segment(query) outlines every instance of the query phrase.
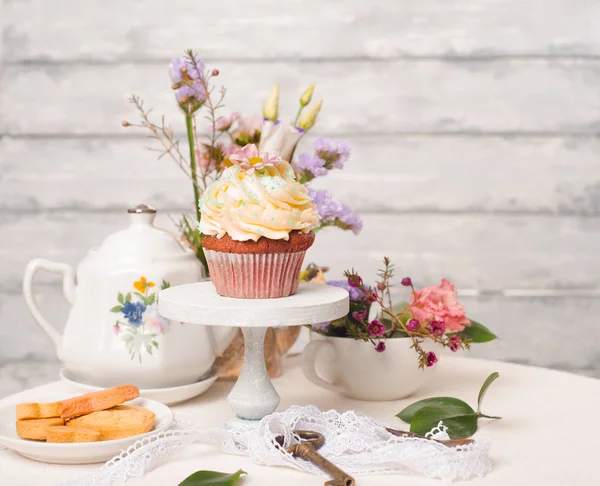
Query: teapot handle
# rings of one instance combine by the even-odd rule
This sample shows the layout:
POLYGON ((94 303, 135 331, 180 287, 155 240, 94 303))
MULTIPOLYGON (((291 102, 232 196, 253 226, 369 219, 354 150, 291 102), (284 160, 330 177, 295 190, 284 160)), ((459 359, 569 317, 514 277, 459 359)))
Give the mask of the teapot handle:
POLYGON ((61 344, 62 335, 42 316, 35 301, 33 294, 33 281, 34 277, 39 270, 44 270, 61 274, 63 279, 63 292, 68 302, 73 305, 75 297, 75 285, 74 272, 72 267, 65 263, 59 263, 41 259, 35 259, 30 261, 26 268, 23 283, 23 292, 26 303, 33 317, 51 339, 58 351, 61 344))

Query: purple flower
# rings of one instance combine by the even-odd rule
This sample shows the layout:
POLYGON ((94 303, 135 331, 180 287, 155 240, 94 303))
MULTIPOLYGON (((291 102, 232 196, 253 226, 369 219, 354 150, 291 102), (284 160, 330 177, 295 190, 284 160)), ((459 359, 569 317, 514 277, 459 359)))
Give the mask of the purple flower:
POLYGON ((325 161, 315 156, 312 156, 308 154, 300 154, 297 160, 294 165, 296 170, 300 173, 300 172, 307 171, 315 177, 327 175, 328 170, 324 167, 325 161))
POLYGON ((440 321, 432 320, 429 325, 429 329, 431 334, 438 337, 443 335, 446 329, 446 324, 442 321, 440 321))
POLYGON ((456 335, 452 335, 449 339, 447 345, 447 346, 452 352, 456 352, 460 349, 462 344, 462 340, 460 336, 456 335))
POLYGON ((326 322, 325 322, 314 324, 311 325, 312 328, 319 331, 325 331, 328 326, 329 326, 330 322, 328 321, 326 322))
POLYGON ((321 226, 337 226, 346 229, 352 230, 355 234, 359 234, 363 226, 363 223, 359 215, 347 206, 341 203, 333 201, 330 193, 325 190, 316 190, 309 187, 308 192, 316 206, 318 212, 321 217, 321 226))
POLYGON ((405 277, 401 280, 401 284, 404 286, 410 286, 412 285, 412 281, 410 277, 405 277))
POLYGON ((416 331, 420 328, 420 324, 418 320, 413 318, 414 319, 410 319, 407 324, 406 327, 409 331, 416 331))
POLYGON ((352 312, 352 317, 356 320, 361 322, 366 319, 367 315, 367 312, 364 310, 359 310, 361 311, 356 311, 352 312))
POLYGON ((146 309, 145 305, 139 302, 131 303, 133 302, 125 302, 121 311, 130 324, 136 327, 141 325, 143 321, 142 320, 143 314, 146 309))
POLYGON ((385 352, 386 348, 385 342, 381 341, 375 346, 375 351, 379 353, 385 352))
POLYGON ((385 332, 385 328, 383 324, 379 321, 375 319, 369 323, 368 328, 370 335, 375 337, 383 335, 385 332))
POLYGON ((349 158, 350 150, 348 143, 343 141, 338 141, 322 138, 317 138, 315 141, 313 146, 316 156, 324 161, 324 164, 327 169, 335 168, 342 169, 345 161, 349 158))
POLYGON ((197 68, 188 57, 173 59, 169 69, 169 73, 172 83, 177 86, 175 90, 176 99, 179 104, 190 103, 194 103, 200 104, 204 102, 206 98, 206 91, 200 81, 203 77, 204 65, 203 61, 197 55, 194 58, 197 68), (181 72, 184 68, 185 73, 181 72))
POLYGON ((358 288, 354 287, 349 284, 347 280, 334 280, 325 282, 329 285, 338 287, 346 290, 349 294, 351 301, 358 302, 362 302, 364 296, 364 292, 358 288))
POLYGON ((426 366, 428 367, 432 367, 438 361, 437 357, 434 352, 428 352, 426 355, 426 366))

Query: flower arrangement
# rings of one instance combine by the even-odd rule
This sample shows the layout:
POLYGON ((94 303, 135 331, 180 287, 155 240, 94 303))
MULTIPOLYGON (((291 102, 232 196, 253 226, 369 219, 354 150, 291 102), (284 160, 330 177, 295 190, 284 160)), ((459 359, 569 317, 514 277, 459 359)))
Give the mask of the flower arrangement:
POLYGON ((312 331, 328 336, 358 339, 372 343, 376 352, 385 352, 387 338, 407 338, 412 340, 412 345, 418 356, 419 368, 432 367, 437 361, 437 355, 431 351, 426 352, 421 345, 426 340, 430 340, 454 352, 463 349, 469 349, 472 343, 486 342, 497 338, 485 326, 466 317, 464 305, 459 304, 454 284, 443 278, 440 284, 416 290, 410 277, 403 277, 400 285, 411 290, 409 302, 393 303, 391 292, 394 267, 387 256, 383 261, 385 267, 378 272, 379 280, 374 286, 367 285, 355 270, 344 272, 345 280, 328 281, 327 284, 343 288, 349 292, 350 300, 350 312, 344 317, 333 321, 311 326, 312 331), (371 308, 374 304, 379 308, 376 319, 370 319, 371 308))
MULTIPOLYGON (((304 184, 308 184, 317 177, 326 176, 330 170, 342 169, 351 152, 346 142, 319 138, 314 141, 313 152, 300 154, 294 159, 295 150, 303 137, 315 125, 323 103, 322 99, 311 103, 316 85, 312 84, 301 94, 298 111, 292 123, 283 122, 279 116, 279 85, 273 87, 264 106, 262 115, 255 114, 247 118, 234 111, 226 116, 221 116, 220 111, 224 106, 226 91, 222 86, 216 93, 213 81, 220 74, 217 69, 207 70, 204 63, 193 51, 187 50, 185 56, 173 60, 168 70, 176 100, 184 116, 187 138, 187 149, 181 146, 174 132, 162 117, 160 125, 150 119, 151 110, 146 109, 140 97, 134 95, 130 100, 140 114, 140 123, 122 122, 123 126, 142 128, 160 145, 151 149, 159 152, 159 159, 167 154, 192 181, 195 213, 193 217, 185 214, 176 222, 182 237, 193 248, 208 274, 208 269, 202 248, 202 234, 198 227, 201 215, 199 199, 209 183, 216 179, 228 165, 235 163, 250 171, 257 170, 276 164, 282 159, 290 162, 299 181, 304 184), (202 113, 208 122, 208 129, 204 134, 199 128, 198 118, 202 113)), ((309 188, 309 192, 315 203, 322 221, 315 231, 331 226, 352 231, 357 234, 362 228, 362 220, 351 208, 334 200, 328 191, 309 188)))

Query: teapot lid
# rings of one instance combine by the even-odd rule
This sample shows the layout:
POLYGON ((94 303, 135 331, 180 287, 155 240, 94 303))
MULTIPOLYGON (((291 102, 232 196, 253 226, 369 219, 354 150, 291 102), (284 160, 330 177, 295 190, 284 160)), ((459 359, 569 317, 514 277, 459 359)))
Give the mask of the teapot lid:
POLYGON ((145 204, 140 204, 127 210, 130 216, 130 225, 125 229, 116 232, 107 237, 95 254, 105 257, 110 257, 121 260, 135 261, 142 260, 153 260, 188 257, 195 258, 193 250, 184 247, 172 233, 154 227, 153 223, 158 210, 145 204))

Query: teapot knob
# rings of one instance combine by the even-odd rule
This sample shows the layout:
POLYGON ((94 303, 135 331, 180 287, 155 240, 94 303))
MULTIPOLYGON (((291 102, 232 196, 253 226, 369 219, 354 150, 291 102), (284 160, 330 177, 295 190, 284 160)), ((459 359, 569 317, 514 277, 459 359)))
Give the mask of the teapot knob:
POLYGON ((157 210, 153 207, 145 204, 140 204, 127 210, 130 215, 132 224, 152 224, 156 215, 157 210))

